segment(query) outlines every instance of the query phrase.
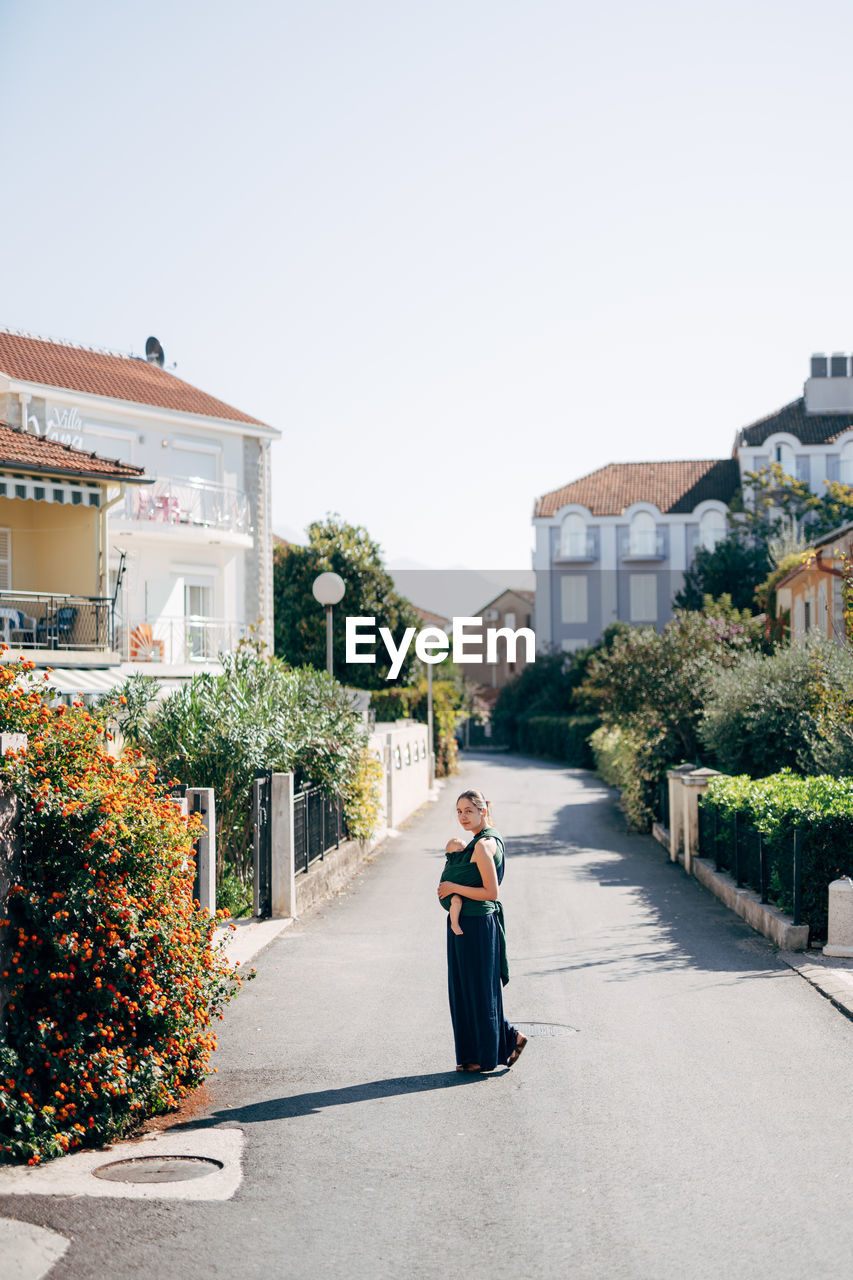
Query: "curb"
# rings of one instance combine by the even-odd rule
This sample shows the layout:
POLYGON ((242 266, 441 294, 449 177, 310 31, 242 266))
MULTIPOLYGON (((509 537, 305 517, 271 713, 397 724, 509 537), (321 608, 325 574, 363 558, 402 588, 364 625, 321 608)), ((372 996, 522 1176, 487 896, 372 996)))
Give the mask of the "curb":
POLYGON ((777 952, 781 959, 827 999, 848 1018, 853 1020, 853 969, 841 969, 834 965, 822 964, 813 959, 805 959, 798 953, 781 949, 777 952))

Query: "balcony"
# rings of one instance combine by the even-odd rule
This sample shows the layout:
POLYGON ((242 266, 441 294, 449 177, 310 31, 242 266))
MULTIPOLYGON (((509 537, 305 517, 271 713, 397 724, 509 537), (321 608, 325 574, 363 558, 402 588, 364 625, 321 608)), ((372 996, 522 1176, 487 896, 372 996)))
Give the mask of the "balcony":
POLYGON ((664 531, 626 530, 621 547, 621 559, 626 560, 662 560, 666 558, 666 541, 664 531))
POLYGON ((556 558, 558 562, 569 561, 593 561, 597 559, 596 539, 594 534, 590 532, 563 534, 558 547, 556 558))
POLYGON ((0 595, 0 641, 14 650, 23 649, 53 652, 106 654, 112 650, 113 624, 113 601, 109 599, 62 594, 1 590, 0 595))
POLYGON ((123 504, 113 509, 114 518, 146 527, 149 531, 171 534, 181 530, 212 531, 249 541, 252 533, 249 503, 246 494, 237 489, 202 481, 157 479, 151 486, 135 488, 126 493, 123 504))
POLYGON ((220 653, 233 651, 249 631, 246 623, 199 616, 125 618, 117 624, 118 644, 123 661, 137 663, 164 663, 172 665, 216 661, 220 653))

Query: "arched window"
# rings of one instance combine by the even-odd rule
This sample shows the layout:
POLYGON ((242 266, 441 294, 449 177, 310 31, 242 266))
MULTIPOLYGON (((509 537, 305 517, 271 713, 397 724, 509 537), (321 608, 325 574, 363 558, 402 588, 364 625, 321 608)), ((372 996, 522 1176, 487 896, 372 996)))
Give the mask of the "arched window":
POLYGON ((722 512, 714 510, 707 510, 700 519, 700 545, 710 551, 725 537, 725 518, 722 512))
POLYGON ((640 511, 631 518, 629 544, 629 554, 637 556, 647 555, 651 556, 656 554, 657 544, 657 535, 655 518, 649 513, 640 511))
POLYGON ((853 485, 853 441, 847 441, 842 447, 840 457, 840 461, 839 478, 842 484, 853 485))
POLYGON ((794 451, 791 445, 785 442, 780 442, 775 445, 773 451, 773 460, 781 466, 785 474, 795 478, 796 476, 796 463, 794 451))
POLYGON ((577 513, 570 513, 564 517, 561 526, 560 552, 563 557, 581 557, 586 555, 588 534, 586 524, 583 517, 577 513))

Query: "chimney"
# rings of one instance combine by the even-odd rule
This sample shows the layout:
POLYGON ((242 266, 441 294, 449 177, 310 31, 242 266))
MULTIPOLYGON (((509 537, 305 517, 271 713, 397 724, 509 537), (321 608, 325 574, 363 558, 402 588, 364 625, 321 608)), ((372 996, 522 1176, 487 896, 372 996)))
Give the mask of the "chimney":
POLYGON ((810 376, 803 385, 806 414, 853 414, 853 378, 850 371, 850 357, 842 352, 834 352, 829 358, 823 353, 812 354, 810 376))

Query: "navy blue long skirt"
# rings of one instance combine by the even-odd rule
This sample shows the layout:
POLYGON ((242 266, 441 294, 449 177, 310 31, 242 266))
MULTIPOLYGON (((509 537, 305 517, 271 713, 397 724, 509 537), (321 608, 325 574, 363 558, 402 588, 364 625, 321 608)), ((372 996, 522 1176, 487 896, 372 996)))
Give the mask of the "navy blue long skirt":
POLYGON ((460 923, 464 933, 460 936, 453 933, 448 918, 447 933, 448 984, 450 1009, 454 1032, 457 1064, 478 1064, 484 1070, 492 1070, 499 1064, 505 1065, 509 1056, 516 1046, 517 1032, 504 1018, 500 969, 499 934, 494 914, 480 916, 462 916, 460 923))

